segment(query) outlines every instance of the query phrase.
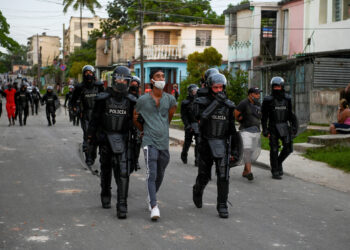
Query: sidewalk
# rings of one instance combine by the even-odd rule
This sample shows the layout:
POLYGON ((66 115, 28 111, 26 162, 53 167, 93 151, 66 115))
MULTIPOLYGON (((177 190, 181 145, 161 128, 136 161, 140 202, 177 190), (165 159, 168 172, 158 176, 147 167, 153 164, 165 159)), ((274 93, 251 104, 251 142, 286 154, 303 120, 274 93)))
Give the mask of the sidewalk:
MULTIPOLYGON (((330 188, 345 192, 350 192, 350 175, 340 170, 331 167, 326 163, 314 161, 307 159, 303 157, 298 153, 294 152, 286 159, 283 165, 284 167, 284 173, 304 180, 310 182, 329 187, 330 188)), ((255 164, 268 170, 270 169, 269 162, 269 151, 265 150, 262 150, 260 155, 255 164)), ((170 128, 169 135, 170 139, 175 141, 182 145, 184 138, 184 131, 178 129, 170 128)))

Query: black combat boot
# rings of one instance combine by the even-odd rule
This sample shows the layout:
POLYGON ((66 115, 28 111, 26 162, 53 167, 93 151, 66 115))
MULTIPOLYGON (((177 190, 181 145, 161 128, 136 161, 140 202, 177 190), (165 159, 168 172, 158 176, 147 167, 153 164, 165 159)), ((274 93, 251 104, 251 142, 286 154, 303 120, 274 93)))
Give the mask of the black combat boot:
POLYGON ((184 164, 187 164, 187 154, 183 152, 181 154, 181 159, 184 164))
POLYGON ((101 192, 101 198, 102 208, 107 209, 111 208, 111 189, 110 187, 108 188, 103 188, 101 192))
POLYGON ((228 208, 227 206, 227 202, 229 186, 229 182, 225 180, 219 180, 218 178, 217 183, 217 190, 218 194, 217 203, 217 209, 220 218, 228 218, 229 216, 228 208))
POLYGON ((117 181, 118 190, 117 193, 117 217, 120 219, 126 219, 127 217, 127 198, 128 186, 129 178, 127 177, 119 177, 117 181))
POLYGON ((199 186, 201 185, 195 184, 193 187, 193 201, 196 207, 198 208, 202 208, 202 200, 204 187, 199 186))

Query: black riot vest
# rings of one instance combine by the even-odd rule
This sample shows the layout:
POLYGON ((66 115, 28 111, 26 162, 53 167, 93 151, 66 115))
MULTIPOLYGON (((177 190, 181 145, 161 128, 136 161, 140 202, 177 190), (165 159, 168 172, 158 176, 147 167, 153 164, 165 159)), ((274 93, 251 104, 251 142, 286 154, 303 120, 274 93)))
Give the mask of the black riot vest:
POLYGON ((32 95, 33 101, 38 101, 39 100, 39 96, 37 91, 33 92, 35 91, 32 91, 32 95))
POLYGON ((123 98, 119 101, 112 97, 109 97, 105 102, 105 107, 103 117, 103 130, 106 132, 110 132, 125 133, 129 130, 130 112, 130 103, 128 99, 127 98, 123 98))
POLYGON ((91 88, 83 88, 82 95, 81 94, 82 99, 83 111, 86 119, 90 121, 92 116, 92 112, 95 104, 95 98, 99 91, 98 92, 98 87, 95 87, 95 86, 91 88))
POLYGON ((23 107, 27 106, 28 101, 27 98, 26 92, 24 92, 20 91, 19 96, 19 104, 23 107))
POLYGON ((279 100, 276 98, 274 98, 273 103, 272 112, 273 116, 273 120, 275 124, 280 123, 286 123, 288 120, 288 104, 286 99, 284 98, 280 100, 279 100))
POLYGON ((228 107, 224 106, 222 106, 214 111, 214 112, 206 122, 202 131, 204 137, 209 139, 214 138, 218 139, 222 139, 226 137, 228 133, 229 129, 229 119, 230 111, 228 107))
POLYGON ((54 95, 52 94, 49 95, 48 93, 46 100, 47 106, 54 106, 55 104, 54 95))

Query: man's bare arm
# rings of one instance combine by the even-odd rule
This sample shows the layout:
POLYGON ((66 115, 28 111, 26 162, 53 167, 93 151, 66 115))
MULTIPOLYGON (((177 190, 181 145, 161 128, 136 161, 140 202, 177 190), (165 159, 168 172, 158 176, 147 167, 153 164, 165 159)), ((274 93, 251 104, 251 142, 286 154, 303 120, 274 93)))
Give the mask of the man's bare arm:
POLYGON ((142 132, 143 130, 143 126, 142 124, 138 122, 139 112, 138 114, 134 108, 133 117, 133 122, 136 127, 142 132))
POLYGON ((174 114, 176 110, 177 106, 176 105, 172 107, 171 107, 168 112, 168 114, 169 124, 170 124, 174 114))

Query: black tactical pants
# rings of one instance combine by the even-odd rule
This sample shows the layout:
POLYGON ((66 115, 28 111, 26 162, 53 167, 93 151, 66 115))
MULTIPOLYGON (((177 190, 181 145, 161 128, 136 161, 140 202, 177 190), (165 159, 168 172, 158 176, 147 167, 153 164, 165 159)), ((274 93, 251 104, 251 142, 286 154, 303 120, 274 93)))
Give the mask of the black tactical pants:
POLYGON ((48 121, 48 125, 50 125, 51 127, 51 125, 56 123, 55 116, 56 118, 55 111, 55 107, 52 105, 46 105, 46 116, 48 121))
POLYGON ((293 152, 293 146, 291 136, 281 137, 276 133, 271 133, 269 138, 270 152, 270 160, 271 170, 272 174, 281 172, 283 171, 282 164, 285 159, 289 156, 289 154, 293 152), (281 152, 279 154, 279 139, 280 141, 281 139, 283 148, 281 152))
POLYGON ((211 178, 211 169, 214 162, 216 167, 217 181, 217 204, 226 204, 228 196, 229 188, 229 177, 227 178, 221 175, 219 166, 221 165, 221 161, 223 161, 226 159, 215 159, 212 157, 211 150, 207 141, 203 140, 199 145, 198 150, 199 155, 198 170, 198 175, 196 179, 195 189, 199 192, 204 190, 205 187, 211 178))
POLYGON ((187 159, 188 152, 192 142, 193 137, 195 141, 195 150, 194 148, 195 156, 195 160, 196 166, 198 163, 198 135, 197 135, 192 131, 185 131, 185 138, 181 155, 185 158, 187 159))
POLYGON ((129 172, 127 166, 127 157, 126 152, 119 154, 113 154, 107 142, 100 145, 99 149, 101 168, 100 176, 101 178, 101 197, 106 197, 111 198, 111 191, 112 171, 113 171, 116 184, 117 184, 117 200, 118 204, 127 205, 127 201, 129 182, 129 172))
POLYGON ((32 111, 32 115, 34 115, 34 111, 36 115, 38 114, 39 100, 35 100, 33 101, 34 107, 32 111))
POLYGON ((22 105, 18 105, 18 109, 15 110, 18 110, 18 114, 20 126, 25 125, 26 125, 26 121, 29 113, 29 107, 28 105, 24 106, 22 105))

